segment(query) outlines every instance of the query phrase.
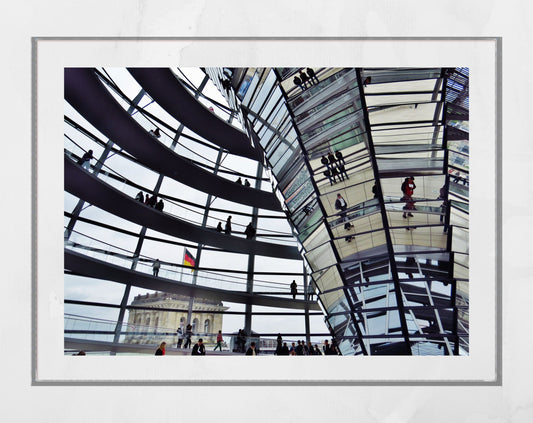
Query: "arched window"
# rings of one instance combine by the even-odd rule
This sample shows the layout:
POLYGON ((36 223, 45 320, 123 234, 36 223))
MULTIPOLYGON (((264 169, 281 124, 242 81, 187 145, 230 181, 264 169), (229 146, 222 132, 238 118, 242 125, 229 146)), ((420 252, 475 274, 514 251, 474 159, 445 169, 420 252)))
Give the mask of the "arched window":
POLYGON ((199 319, 195 318, 192 323, 192 329, 193 333, 197 333, 198 331, 198 320, 199 319))
POLYGON ((210 333, 210 320, 208 319, 206 319, 204 323, 204 332, 206 333, 210 333))
POLYGON ((146 321, 145 325, 148 326, 150 325, 150 317, 148 316, 146 320, 146 321))
POLYGON ((155 320, 155 328, 157 329, 159 322, 159 317, 157 316, 155 320))

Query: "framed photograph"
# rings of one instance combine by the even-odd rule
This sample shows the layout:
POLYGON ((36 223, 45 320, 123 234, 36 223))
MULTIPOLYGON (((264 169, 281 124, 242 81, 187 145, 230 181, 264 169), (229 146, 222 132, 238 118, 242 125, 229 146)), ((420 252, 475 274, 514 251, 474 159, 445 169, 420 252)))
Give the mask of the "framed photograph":
POLYGON ((33 274, 32 281, 32 384, 224 385, 428 385, 481 386, 502 384, 501 238, 501 38, 489 37, 354 37, 158 38, 36 37, 32 39, 33 274), (283 343, 294 344, 294 357, 280 357, 283 343), (205 350, 205 357, 191 357, 205 350))

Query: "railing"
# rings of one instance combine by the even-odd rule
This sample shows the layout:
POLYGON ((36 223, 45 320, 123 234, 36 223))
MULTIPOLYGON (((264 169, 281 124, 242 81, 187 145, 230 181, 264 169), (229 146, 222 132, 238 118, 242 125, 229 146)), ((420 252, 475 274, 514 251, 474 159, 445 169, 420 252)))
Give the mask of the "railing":
MULTIPOLYGON (((135 261, 136 265, 135 271, 147 274, 154 274, 153 264, 156 258, 141 256, 133 259, 133 252, 112 245, 76 231, 72 231, 70 238, 64 244, 65 249, 69 249, 108 263, 130 269, 135 261)), ((246 292, 248 282, 246 277, 232 276, 217 272, 199 270, 196 279, 196 285, 233 291, 246 292)), ((160 261, 161 265, 157 276, 186 283, 193 283, 193 273, 191 268, 183 267, 179 264, 171 262, 160 261)), ((279 295, 290 295, 289 278, 286 283, 282 283, 256 279, 253 283, 254 289, 264 291, 272 291, 279 295)), ((299 286, 297 290, 302 291, 303 287, 299 286)))

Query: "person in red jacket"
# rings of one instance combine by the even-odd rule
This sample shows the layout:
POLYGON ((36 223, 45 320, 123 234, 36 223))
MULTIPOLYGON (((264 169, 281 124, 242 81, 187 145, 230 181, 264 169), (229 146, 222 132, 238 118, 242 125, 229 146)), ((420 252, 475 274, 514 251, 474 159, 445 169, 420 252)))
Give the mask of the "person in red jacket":
POLYGON ((218 332, 218 334, 216 340, 217 343, 213 351, 215 351, 218 347, 222 352, 222 347, 223 337, 220 329, 218 332))
POLYGON ((406 178, 402 184, 401 189, 404 195, 402 199, 407 204, 402 208, 404 209, 403 218, 407 218, 407 216, 412 217, 414 216, 410 212, 410 210, 417 210, 414 206, 415 202, 412 198, 413 193, 416 186, 414 182, 414 177, 410 177, 406 178), (408 212, 406 216, 406 211, 408 212))

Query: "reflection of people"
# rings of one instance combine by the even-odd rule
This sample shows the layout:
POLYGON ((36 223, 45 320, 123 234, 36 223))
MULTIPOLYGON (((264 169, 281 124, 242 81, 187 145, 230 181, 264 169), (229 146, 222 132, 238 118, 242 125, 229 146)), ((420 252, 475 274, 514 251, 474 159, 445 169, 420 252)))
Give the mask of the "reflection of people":
POLYGON ((330 185, 333 185, 334 182, 336 182, 335 177, 334 175, 332 179, 332 176, 330 170, 327 170, 322 173, 329 179, 330 185))
POLYGON ((412 177, 405 178, 405 179, 401 186, 401 189, 404 195, 402 199, 407 204, 403 208, 404 212, 403 214, 403 218, 407 218, 407 216, 412 217, 414 216, 410 212, 410 210, 417 210, 414 206, 415 202, 412 198, 413 193, 416 186, 414 183, 414 177, 410 176, 412 177), (407 210, 407 215, 405 214, 407 210))
POLYGON ((326 166, 327 170, 329 170, 329 162, 327 157, 323 155, 321 159, 321 163, 326 166))
POLYGON ((165 355, 166 342, 162 342, 157 350, 156 350, 155 354, 156 356, 161 355, 165 355))
POLYGON ((153 263, 152 268, 153 266, 153 276, 158 276, 158 274, 160 267, 160 262, 157 258, 153 263))
POLYGON ((336 151, 335 154, 336 157, 339 162, 345 165, 346 164, 342 153, 341 151, 336 151))
POLYGON ((342 164, 338 164, 337 166, 339 173, 344 180, 344 175, 348 180, 349 178, 349 177, 347 173, 344 165, 342 164))
POLYGON ((200 338, 196 344, 194 345, 192 350, 191 355, 205 355, 205 347, 203 343, 203 340, 200 338))
POLYGON ((317 84, 319 81, 313 69, 308 67, 306 70, 308 75, 310 79, 310 82, 313 83, 317 84))
POLYGON ((302 84, 302 80, 297 76, 295 76, 293 80, 293 83, 301 88, 302 91, 306 90, 302 84))
POLYGON ((345 222, 346 214, 347 204, 343 197, 342 197, 340 193, 337 193, 337 198, 335 202, 335 209, 340 210, 341 222, 345 222))
POLYGON ((292 296, 293 294, 293 298, 294 300, 297 294, 297 285, 295 281, 296 280, 293 280, 290 286, 291 292, 292 296))
POLYGON ((304 88, 307 88, 307 83, 309 79, 309 78, 305 72, 301 70, 299 75, 301 80, 302 80, 302 85, 303 83, 304 88))

